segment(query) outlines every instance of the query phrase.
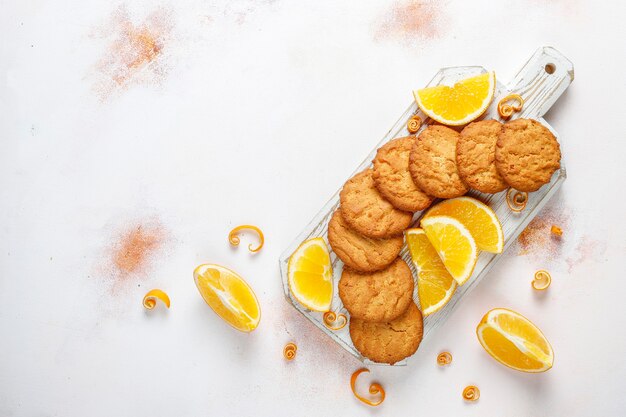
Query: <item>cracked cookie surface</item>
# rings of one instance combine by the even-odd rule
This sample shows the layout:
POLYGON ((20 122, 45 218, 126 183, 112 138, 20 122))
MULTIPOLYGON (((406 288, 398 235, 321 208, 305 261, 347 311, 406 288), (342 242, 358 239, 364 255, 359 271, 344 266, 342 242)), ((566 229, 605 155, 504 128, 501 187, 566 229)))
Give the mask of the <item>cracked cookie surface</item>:
POLYGON ((463 181, 470 187, 485 193, 498 193, 508 188, 508 184, 504 180, 498 172, 495 163, 495 149, 498 136, 502 129, 502 124, 495 120, 484 120, 471 123, 461 131, 456 150, 456 161, 459 174, 463 181))
POLYGON ((402 235, 389 238, 374 239, 362 235, 350 228, 343 218, 338 208, 330 220, 328 227, 328 238, 331 248, 340 259, 349 267, 355 270, 366 272, 371 272, 383 269, 395 260, 402 248, 403 243, 403 239, 402 235))
POLYGON ((389 322, 401 316, 413 302, 412 299, 414 284, 412 273, 405 261, 397 257, 394 262, 383 270, 375 272, 360 272, 344 267, 338 286, 339 294, 344 306, 350 314, 352 319, 359 319, 369 322, 389 322))
POLYGON ((561 153, 559 143, 550 130, 537 121, 530 119, 517 119, 511 122, 505 123, 503 128, 498 137, 495 153, 495 162, 499 173, 510 186, 520 191, 530 192, 535 191, 545 184, 549 182, 554 172, 560 168, 561 153))
POLYGON ((441 198, 451 198, 458 197, 466 193, 468 189, 459 176, 456 160, 456 148, 460 134, 454 130, 440 125, 430 125, 418 137, 414 144, 410 154, 409 169, 412 177, 417 186, 429 195, 441 198))
POLYGON ((353 177, 346 182, 340 194, 340 210, 344 219, 352 229, 365 236, 372 238, 386 238, 400 235, 410 225, 413 216, 412 212, 403 211, 396 208, 379 193, 374 182, 372 169, 366 169, 353 177))
POLYGON ((413 144, 416 140, 414 136, 408 136, 391 140, 379 149, 373 162, 374 167, 373 176, 376 186, 381 195, 394 205, 396 208, 407 211, 420 211, 425 209, 431 205, 433 198, 420 189, 413 180, 409 171, 409 157, 413 144))
POLYGON ((390 322, 376 323, 367 322, 356 318, 350 320, 349 330, 354 346, 362 355, 375 362, 393 364, 413 354, 417 351, 423 335, 423 322, 422 315, 415 303, 411 302, 405 313, 398 318, 390 322))

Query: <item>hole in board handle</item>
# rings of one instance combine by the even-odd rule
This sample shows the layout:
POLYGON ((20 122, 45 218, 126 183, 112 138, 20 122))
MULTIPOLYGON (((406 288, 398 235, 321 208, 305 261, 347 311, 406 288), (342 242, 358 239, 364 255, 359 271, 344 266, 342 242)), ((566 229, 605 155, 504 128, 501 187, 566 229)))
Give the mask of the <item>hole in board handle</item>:
POLYGON ((551 74, 555 73, 556 67, 553 63, 547 63, 544 68, 546 73, 551 74))

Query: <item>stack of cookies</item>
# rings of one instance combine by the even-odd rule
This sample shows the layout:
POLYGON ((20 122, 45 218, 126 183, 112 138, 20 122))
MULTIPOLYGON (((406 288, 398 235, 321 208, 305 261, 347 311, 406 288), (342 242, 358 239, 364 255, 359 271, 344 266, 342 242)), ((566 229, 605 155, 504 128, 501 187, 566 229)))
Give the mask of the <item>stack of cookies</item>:
POLYGON ((431 125, 425 128, 418 137, 410 136, 394 139, 379 149, 373 162, 373 166, 357 174, 346 182, 340 194, 340 206, 333 215, 328 226, 328 240, 334 252, 343 261, 344 266, 339 285, 339 295, 350 316, 350 335, 357 350, 372 361, 393 364, 415 353, 422 339, 423 327, 422 314, 413 300, 414 279, 408 264, 398 256, 404 244, 403 232, 412 224, 414 213, 428 208, 436 198, 453 198, 463 195, 471 188, 486 193, 496 193, 512 187, 522 191, 534 191, 549 181, 553 173, 560 165, 560 147, 553 134, 536 120, 520 119, 505 124, 492 120, 474 122, 465 127, 461 133, 441 125, 431 125))

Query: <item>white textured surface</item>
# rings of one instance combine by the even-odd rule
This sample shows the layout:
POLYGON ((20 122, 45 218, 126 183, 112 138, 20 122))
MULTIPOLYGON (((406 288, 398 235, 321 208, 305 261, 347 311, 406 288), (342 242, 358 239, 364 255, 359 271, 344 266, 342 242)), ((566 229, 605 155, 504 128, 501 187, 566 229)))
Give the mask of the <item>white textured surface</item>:
MULTIPOLYGON (((91 90, 94 67, 108 44, 89 35, 118 7, 107 2, 4 2, 0 20, 0 330, 4 336, 0 358, 0 416, 287 415, 421 414, 495 416, 618 416, 626 414, 625 316, 622 302, 626 223, 623 218, 624 146, 622 111, 624 54, 606 51, 624 51, 625 6, 620 2, 527 1, 502 4, 451 2, 438 7, 441 14, 438 36, 376 39, 377 26, 390 5, 358 2, 261 2, 241 1, 162 3, 174 16, 173 38, 162 53, 169 72, 159 85, 137 85, 101 103, 91 90), (277 257, 404 110, 412 88, 425 84, 440 66, 483 65, 508 81, 522 62, 540 45, 553 45, 574 62, 577 79, 545 118, 561 135, 568 179, 551 206, 570 220, 559 256, 519 255, 515 246, 437 332, 440 342, 427 345, 405 368, 372 370, 387 390, 387 401, 373 411, 353 399, 347 380, 360 364, 319 332, 283 300, 277 257), (555 349, 555 368, 543 375, 520 375, 497 364, 480 348, 473 330, 485 311, 496 306, 513 308, 540 325, 555 349), (130 219, 159 218, 172 237, 147 277, 113 294, 98 270, 115 229, 130 219), (251 335, 238 334, 222 322, 202 303, 190 275, 196 263, 219 262, 242 273, 256 290, 264 312, 260 327, 251 335), (247 222, 260 225, 266 233, 266 247, 255 257, 229 247, 225 237, 232 226, 247 222), (146 315, 139 304, 144 291, 159 286, 172 296, 172 310, 146 315), (534 270, 550 269, 554 283, 542 298, 529 289, 534 270), (459 393, 470 382, 481 387, 481 401, 464 405, 459 393), (283 363, 282 345, 293 339, 300 346, 296 361, 283 363), (439 370, 434 357, 443 348, 454 353, 453 366, 439 370)), ((155 9, 155 3, 146 1, 127 6, 139 18, 155 9)))

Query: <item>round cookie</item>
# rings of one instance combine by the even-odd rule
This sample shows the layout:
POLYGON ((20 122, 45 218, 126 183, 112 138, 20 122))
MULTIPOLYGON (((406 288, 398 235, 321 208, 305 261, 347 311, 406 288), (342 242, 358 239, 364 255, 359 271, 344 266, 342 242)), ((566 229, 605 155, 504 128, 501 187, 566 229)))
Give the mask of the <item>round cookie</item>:
POLYGON ((338 208, 333 215, 328 226, 328 238, 331 248, 340 259, 349 267, 355 270, 366 272, 371 272, 383 269, 395 260, 402 248, 403 243, 403 239, 402 235, 384 239, 374 239, 363 236, 351 229, 342 216, 338 208))
POLYGON ((363 273, 344 267, 338 286, 339 294, 344 306, 348 311, 352 319, 359 319, 369 322, 388 322, 397 318, 402 315, 412 302, 414 283, 412 273, 405 261, 397 257, 394 262, 386 268, 380 271, 363 273))
POLYGON ((498 137, 495 153, 495 162, 499 173, 510 186, 520 191, 530 192, 535 191, 545 184, 549 182, 554 172, 560 168, 561 153, 559 144, 554 135, 544 126, 536 120, 526 119, 518 119, 505 124, 498 137))
POLYGON ((419 211, 423 210, 431 205, 433 198, 422 191, 414 182, 409 171, 409 156, 415 140, 415 136, 408 136, 390 141, 379 149, 373 163, 374 167, 373 176, 376 186, 381 195, 390 202, 398 209, 408 211, 419 211))
POLYGON ((456 161, 459 174, 463 181, 470 187, 484 193, 498 193, 508 188, 508 185, 497 171, 495 163, 495 151, 497 139, 499 134, 502 129, 502 124, 495 120, 484 120, 471 123, 461 131, 460 136, 456 149, 456 161))
POLYGON ((408 212, 397 209, 380 195, 375 186, 372 169, 366 169, 346 182, 340 194, 340 211, 347 224, 358 233, 371 238, 386 238, 400 235, 411 223, 413 214, 408 212))
POLYGON ((456 161, 456 147, 460 134, 454 130, 440 125, 429 125, 417 138, 410 153, 409 166, 410 173, 417 186, 430 195, 441 198, 452 198, 460 196, 466 193, 468 189, 459 176, 456 161))
POLYGON ((415 353, 422 339, 423 333, 423 322, 422 315, 415 303, 411 302, 405 313, 398 318, 390 322, 376 323, 366 322, 356 318, 351 318, 349 329, 352 341, 356 349, 364 356, 375 362, 393 364, 415 353))

